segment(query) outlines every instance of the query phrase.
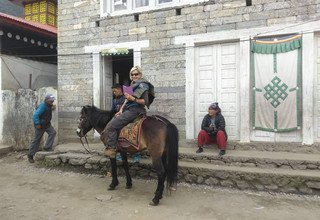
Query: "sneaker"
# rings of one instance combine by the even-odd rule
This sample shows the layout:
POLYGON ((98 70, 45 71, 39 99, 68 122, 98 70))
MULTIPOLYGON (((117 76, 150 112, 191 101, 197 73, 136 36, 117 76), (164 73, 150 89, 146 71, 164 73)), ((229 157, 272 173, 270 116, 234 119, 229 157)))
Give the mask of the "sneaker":
POLYGON ((133 157, 133 162, 135 163, 139 163, 141 158, 141 155, 139 154, 134 154, 133 157))
POLYGON ((226 151, 224 150, 220 150, 219 155, 220 156, 221 156, 225 155, 226 151))
POLYGON ((197 153, 202 153, 203 152, 203 148, 201 147, 200 146, 196 152, 197 153))
POLYGON ((29 156, 28 154, 28 160, 30 163, 34 163, 35 162, 33 158, 33 156, 29 156))

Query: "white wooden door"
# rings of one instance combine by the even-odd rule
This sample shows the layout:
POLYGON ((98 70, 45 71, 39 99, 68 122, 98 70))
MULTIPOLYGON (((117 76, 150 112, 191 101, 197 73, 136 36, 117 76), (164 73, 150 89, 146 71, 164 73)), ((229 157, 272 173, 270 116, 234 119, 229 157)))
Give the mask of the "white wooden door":
POLYGON ((225 43, 210 45, 196 47, 195 52, 195 121, 195 132, 194 136, 196 137, 201 127, 202 120, 204 116, 208 111, 208 106, 213 102, 218 102, 226 122, 226 129, 228 134, 229 140, 239 140, 239 123, 240 119, 239 114, 239 87, 238 83, 239 67, 239 45, 238 41, 233 43, 225 43))

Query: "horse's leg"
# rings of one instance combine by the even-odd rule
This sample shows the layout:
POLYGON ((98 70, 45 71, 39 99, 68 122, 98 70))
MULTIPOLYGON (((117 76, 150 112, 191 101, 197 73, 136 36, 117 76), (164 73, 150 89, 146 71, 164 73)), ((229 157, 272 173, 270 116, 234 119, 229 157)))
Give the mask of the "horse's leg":
POLYGON ((109 186, 108 190, 114 190, 115 188, 119 183, 117 176, 117 169, 116 158, 110 158, 111 165, 112 175, 112 181, 110 185, 109 186))
POLYGON ((120 152, 123 163, 124 171, 125 169, 126 179, 126 187, 127 189, 131 189, 132 187, 132 180, 129 172, 129 168, 127 158, 127 153, 122 151, 120 152))
POLYGON ((166 174, 161 158, 156 158, 158 159, 153 159, 153 165, 157 173, 158 180, 157 183, 157 188, 155 192, 155 196, 154 197, 150 203, 150 205, 151 205, 155 206, 159 204, 161 198, 162 198, 164 187, 164 185, 166 174))

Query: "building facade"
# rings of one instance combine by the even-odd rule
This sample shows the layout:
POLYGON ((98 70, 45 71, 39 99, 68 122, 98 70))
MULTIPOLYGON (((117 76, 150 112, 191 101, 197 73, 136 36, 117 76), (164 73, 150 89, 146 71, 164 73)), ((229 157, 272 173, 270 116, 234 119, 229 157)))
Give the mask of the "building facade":
POLYGON ((219 102, 226 120, 229 140, 239 142, 263 141, 272 142, 296 142, 309 145, 320 141, 320 114, 319 110, 320 96, 320 86, 318 80, 320 72, 320 53, 318 49, 320 42, 320 2, 316 0, 299 1, 295 0, 282 1, 278 0, 218 0, 212 1, 180 0, 120 0, 85 0, 58 0, 58 81, 59 107, 59 141, 75 140, 75 130, 82 105, 93 104, 103 109, 108 109, 112 98, 111 85, 115 82, 128 83, 128 73, 131 65, 140 65, 146 78, 155 85, 156 98, 150 109, 148 114, 161 114, 177 125, 182 139, 193 139, 197 137, 202 118, 207 111, 207 106, 212 102, 219 102), (301 85, 294 90, 300 95, 296 97, 297 109, 296 116, 301 123, 293 130, 281 132, 258 129, 254 126, 255 104, 255 93, 253 69, 254 55, 252 44, 255 40, 271 38, 275 41, 298 34, 300 38, 299 55, 301 63, 298 67, 301 74, 301 85), (119 51, 127 51, 124 55, 119 51))

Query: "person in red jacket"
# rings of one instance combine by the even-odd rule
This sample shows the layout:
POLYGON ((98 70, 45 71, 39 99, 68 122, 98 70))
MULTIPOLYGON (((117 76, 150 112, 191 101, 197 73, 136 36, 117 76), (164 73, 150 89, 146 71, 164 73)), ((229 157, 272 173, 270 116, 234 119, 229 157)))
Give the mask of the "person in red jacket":
POLYGON ((223 156, 226 153, 227 135, 225 128, 225 120, 222 114, 221 115, 221 110, 217 102, 210 104, 209 108, 208 109, 208 114, 204 116, 201 126, 201 129, 198 135, 198 149, 195 153, 202 153, 203 151, 203 144, 217 143, 219 150, 220 148, 219 156, 223 156))

